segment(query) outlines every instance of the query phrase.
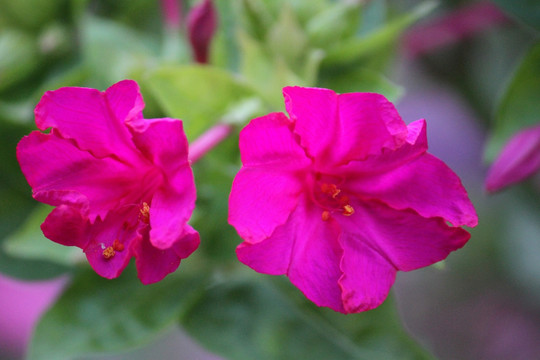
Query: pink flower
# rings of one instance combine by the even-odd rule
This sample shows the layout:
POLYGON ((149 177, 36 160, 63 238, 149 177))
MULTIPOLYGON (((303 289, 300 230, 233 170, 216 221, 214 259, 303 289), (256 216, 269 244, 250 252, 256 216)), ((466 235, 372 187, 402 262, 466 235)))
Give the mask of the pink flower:
POLYGON ((49 133, 34 131, 20 141, 17 148, 17 156, 22 170, 33 191, 33 197, 37 200, 55 207, 41 227, 46 237, 63 245, 81 247, 95 272, 106 278, 116 278, 128 264, 131 257, 135 257, 140 280, 146 284, 159 281, 178 267, 181 259, 186 258, 199 246, 199 234, 187 224, 193 208, 196 196, 192 172, 187 158, 188 146, 181 121, 174 119, 143 119, 142 112, 144 103, 137 84, 133 81, 126 80, 113 85, 104 92, 87 88, 67 87, 45 93, 35 110, 36 124, 41 131, 51 128, 49 133))
POLYGON ((211 42, 217 27, 217 13, 212 0, 202 0, 201 2, 192 8, 187 17, 187 27, 189 40, 192 48, 194 60, 199 63, 208 63, 209 51, 211 42))
POLYGON ((540 124, 520 131, 513 136, 506 144, 498 157, 491 166, 486 181, 486 187, 488 191, 493 192, 500 190, 505 187, 523 180, 540 170, 540 124))
POLYGON ((236 248, 239 260, 259 272, 275 275, 285 274, 309 299, 319 306, 326 306, 343 313, 359 312, 375 308, 384 301, 395 278, 397 270, 408 271, 427 266, 446 258, 450 252, 464 246, 471 235, 458 226, 477 224, 477 215, 458 177, 441 161, 428 153, 424 119, 406 126, 392 104, 381 95, 370 93, 337 94, 327 89, 288 87, 284 89, 285 105, 290 118, 282 113, 273 113, 253 120, 240 134, 240 149, 243 166, 234 180, 229 205, 229 221, 245 241, 236 248))

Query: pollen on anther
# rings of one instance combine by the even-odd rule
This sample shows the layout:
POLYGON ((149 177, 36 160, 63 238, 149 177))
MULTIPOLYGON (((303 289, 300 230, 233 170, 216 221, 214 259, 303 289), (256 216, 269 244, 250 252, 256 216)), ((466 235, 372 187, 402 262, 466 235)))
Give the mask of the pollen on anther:
POLYGON ((149 224, 150 220, 150 208, 148 204, 149 203, 143 202, 140 208, 139 219, 143 222, 147 224, 149 224))
POLYGON ((321 184, 321 191, 326 194, 331 195, 334 199, 338 196, 341 191, 335 184, 332 184, 325 183, 321 184))
POLYGON ((115 253, 114 247, 110 246, 104 249, 102 253, 103 257, 107 260, 113 257, 114 257, 115 253))
POLYGON ((122 243, 117 239, 115 239, 112 246, 115 251, 119 251, 119 252, 123 251, 125 247, 123 243, 122 243))
POLYGON ((330 219, 330 212, 326 210, 325 209, 322 213, 321 217, 323 221, 326 221, 330 219))
POLYGON ((342 214, 346 216, 350 216, 350 215, 354 214, 354 208, 350 205, 348 204, 343 206, 343 212, 342 214))

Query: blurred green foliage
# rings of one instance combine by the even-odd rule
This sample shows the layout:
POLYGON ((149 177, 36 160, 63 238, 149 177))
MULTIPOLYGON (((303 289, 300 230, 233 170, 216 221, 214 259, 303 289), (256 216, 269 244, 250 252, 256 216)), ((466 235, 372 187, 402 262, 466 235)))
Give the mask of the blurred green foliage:
MULTIPOLYGON (((234 250, 240 240, 227 222, 228 193, 239 164, 237 131, 254 116, 283 109, 282 87, 288 85, 323 86, 340 92, 361 91, 380 92, 395 101, 404 91, 390 80, 387 68, 394 57, 400 36, 408 27, 434 10, 433 2, 422 2, 404 12, 396 11, 389 1, 285 0, 215 0, 219 13, 219 30, 213 42, 210 65, 192 65, 183 32, 171 33, 163 29, 158 2, 139 0, 0 0, 0 226, 0 273, 24 279, 44 279, 68 272, 72 278, 64 293, 35 328, 29 359, 70 359, 86 354, 120 351, 149 343, 170 326, 181 326, 203 346, 229 359, 343 358, 388 359, 423 359, 432 358, 404 331, 392 299, 369 313, 347 316, 313 306, 290 283, 254 273, 237 262, 234 250), (56 245, 43 237, 38 226, 49 210, 36 204, 15 159, 15 147, 20 138, 33 129, 33 108, 44 91, 64 86, 85 86, 103 89, 126 77, 139 81, 146 104, 145 117, 169 116, 182 119, 190 141, 217 122, 226 122, 238 125, 232 136, 193 166, 199 196, 191 224, 201 233, 201 248, 160 284, 141 286, 131 266, 117 280, 104 280, 91 272, 81 251, 56 245)), ((539 49, 536 45, 522 62, 498 107, 492 149, 499 149, 500 143, 520 127, 538 120, 539 49)), ((536 2, 500 0, 496 2, 536 29, 539 22, 536 2)), ((540 270, 534 256, 515 275, 525 283, 540 270)), ((506 229, 524 228, 503 216, 486 214, 486 219, 506 229)), ((515 268, 525 251, 514 251, 507 258, 509 268, 515 268)), ((473 236, 494 237, 495 227, 487 226, 473 232, 473 236)), ((438 63, 458 80, 471 74, 460 74, 444 60, 438 63)), ((185 10, 195 2, 184 2, 185 10)))

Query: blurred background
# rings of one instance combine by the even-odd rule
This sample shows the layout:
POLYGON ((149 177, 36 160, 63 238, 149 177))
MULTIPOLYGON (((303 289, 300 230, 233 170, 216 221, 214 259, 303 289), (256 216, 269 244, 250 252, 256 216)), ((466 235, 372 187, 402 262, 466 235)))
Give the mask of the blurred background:
MULTIPOLYGON (((540 62, 530 56, 540 35, 540 3, 533 1, 316 0, 160 1, 138 0, 0 0, 0 359, 195 359, 304 358, 306 349, 317 344, 318 335, 335 340, 328 350, 346 343, 365 350, 359 358, 404 359, 540 359, 540 180, 538 176, 492 195, 483 188, 488 165, 501 149, 500 139, 508 139, 517 128, 540 122, 540 117, 501 113, 512 99, 511 88, 522 87, 518 100, 532 105, 540 98, 540 62), (178 272, 187 273, 148 288, 141 287, 131 270, 107 285, 91 272, 78 249, 66 249, 47 240, 40 234, 39 225, 50 210, 36 203, 15 159, 16 144, 33 129, 33 108, 45 91, 64 86, 87 86, 103 90, 125 77, 139 81, 146 104, 145 118, 170 116, 184 119, 188 138, 192 140, 217 121, 228 121, 239 129, 254 115, 282 109, 281 86, 293 84, 331 88, 339 92, 372 91, 383 93, 393 101, 406 123, 422 118, 427 119, 429 151, 447 163, 461 178, 478 212, 479 222, 468 244, 439 265, 399 275, 390 297, 380 309, 347 317, 308 305, 285 280, 257 274, 236 264, 234 247, 241 241, 226 221, 227 199, 232 178, 239 165, 235 134, 193 167, 199 194, 193 221, 201 233, 202 245, 194 259, 185 259, 178 272), (130 311, 95 322, 110 301, 125 301, 130 311), (99 333, 111 330, 123 335, 104 341, 99 333), (198 292, 195 299, 176 287, 186 285, 198 292), (288 328, 265 317, 286 317, 288 328), (113 299, 99 290, 105 288, 117 293, 113 299), (135 325, 129 316, 137 318, 137 331, 123 328, 135 325), (158 312, 145 313, 147 306, 160 307, 158 312), (258 300, 275 298, 276 307, 258 300), (317 328, 317 336, 303 330, 317 328), (197 273, 207 280, 195 281, 197 273)), ((324 352, 310 356, 325 358, 324 352)), ((540 109, 531 105, 530 114, 540 109)))

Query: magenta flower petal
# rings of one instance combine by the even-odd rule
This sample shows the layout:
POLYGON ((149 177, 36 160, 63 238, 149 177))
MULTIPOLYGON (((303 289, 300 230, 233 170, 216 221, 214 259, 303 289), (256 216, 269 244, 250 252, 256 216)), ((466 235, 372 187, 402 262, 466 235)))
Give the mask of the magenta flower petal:
POLYGON ((127 124, 132 128, 133 140, 139 150, 153 163, 159 166, 163 172, 162 176, 167 180, 156 191, 152 199, 150 222, 151 226, 150 235, 150 241, 152 245, 160 249, 167 249, 177 240, 178 234, 189 219, 195 206, 195 188, 192 171, 188 161, 188 143, 183 130, 182 122, 175 119, 164 118, 147 120, 138 119, 127 124))
POLYGON ((249 125, 242 130, 239 137, 239 145, 241 152, 241 159, 244 166, 252 167, 263 166, 266 168, 271 167, 276 167, 282 169, 296 169, 309 166, 311 161, 306 155, 305 150, 294 140, 294 135, 291 131, 293 124, 283 113, 272 113, 265 116, 252 120, 249 125), (257 138, 260 141, 252 141, 257 138))
POLYGON ((119 212, 110 212, 104 221, 98 220, 90 226, 85 234, 88 240, 88 245, 83 249, 88 260, 93 269, 101 276, 110 279, 118 277, 129 262, 133 254, 134 245, 143 237, 135 226, 127 226, 120 231, 118 224, 126 223, 131 220, 136 212, 136 208, 119 212), (110 256, 106 254, 108 249, 110 256))
POLYGON ((238 174, 233 183, 229 201, 231 205, 229 213, 229 223, 233 224, 246 240, 255 243, 271 234, 277 226, 285 222, 298 202, 298 198, 303 189, 301 179, 295 174, 300 169, 305 168, 311 164, 311 160, 306 156, 304 151, 295 140, 291 128, 291 121, 283 114, 272 113, 264 117, 255 119, 241 131, 239 142, 244 167, 238 174), (268 171, 273 168, 277 171, 268 171))
POLYGON ((125 156, 129 156, 135 149, 130 139, 130 135, 123 122, 137 115, 140 116, 144 105, 137 84, 132 81, 127 80, 114 85, 105 92, 101 92, 95 89, 83 88, 63 88, 45 93, 35 109, 36 124, 41 131, 51 127, 59 133, 62 138, 72 139, 81 150, 87 151, 99 158, 121 153, 125 156))
POLYGON ((523 180, 540 170, 540 124, 520 131, 513 136, 504 147, 502 151, 490 168, 486 181, 486 187, 488 191, 493 192, 500 190, 505 187, 523 180))
POLYGON ((350 93, 339 95, 339 137, 334 140, 337 150, 336 163, 345 159, 363 159, 372 154, 378 154, 385 149, 393 150, 404 144, 408 133, 406 126, 392 103, 380 94, 370 93, 350 93), (350 141, 351 137, 360 141, 350 141))
POLYGON ((170 186, 161 186, 155 193, 151 202, 150 219, 151 230, 150 231, 150 241, 152 245, 159 249, 166 249, 173 245, 178 239, 178 234, 182 232, 195 206, 195 189, 192 172, 190 167, 186 165, 182 170, 177 172, 176 177, 170 180, 170 186))
POLYGON ((446 258, 450 252, 458 249, 465 245, 470 237, 469 233, 460 228, 448 227, 442 218, 425 219, 412 211, 399 211, 387 207, 377 202, 353 202, 355 213, 362 218, 362 223, 355 222, 353 218, 343 217, 341 221, 344 230, 341 239, 344 254, 341 264, 343 275, 339 282, 343 290, 343 298, 344 306, 347 312, 356 312, 369 310, 378 306, 383 302, 393 282, 397 271, 408 271, 431 265, 446 258))
POLYGON ((385 203, 398 210, 413 209, 425 218, 435 217, 444 218, 455 226, 461 226, 465 225, 473 227, 477 225, 478 219, 474 208, 467 195, 466 191, 457 175, 440 160, 429 154, 425 154, 415 159, 405 163, 396 169, 372 176, 368 174, 361 177, 351 177, 349 189, 365 198, 376 199, 385 203))
POLYGON ((76 246, 82 249, 86 248, 89 240, 85 235, 85 234, 88 229, 88 224, 85 217, 80 210, 73 206, 61 205, 51 211, 41 226, 42 231, 46 237, 60 244, 67 246, 76 246))
POLYGON ((337 94, 331 90, 315 88, 289 87, 283 88, 283 94, 285 98, 285 107, 290 116, 291 120, 294 124, 294 132, 300 136, 300 143, 309 155, 317 160, 318 157, 325 156, 326 151, 334 146, 339 145, 336 141, 339 137, 337 120, 338 112, 338 105, 337 94))
MULTIPOLYGON (((164 267, 160 264, 153 264, 160 271, 157 277, 148 262, 142 269, 152 275, 138 274, 147 283, 152 279, 160 279, 175 269, 183 255, 188 256, 198 244, 194 230, 187 224, 195 203, 195 187, 188 159, 187 142, 180 120, 158 119, 144 120, 142 114, 144 104, 137 84, 132 81, 121 81, 103 92, 94 89, 78 88, 64 88, 46 93, 36 108, 36 122, 41 129, 51 128, 50 133, 33 132, 21 140, 17 148, 17 156, 22 170, 33 190, 33 196, 38 200, 57 207, 41 226, 46 237, 61 244, 80 247, 97 273, 107 278, 117 278, 133 256, 145 256, 142 246, 153 253, 165 248, 173 252, 176 260, 164 267)), ((147 262, 154 258, 160 260, 156 255, 144 257, 147 262)))
POLYGON ((384 151, 379 154, 373 154, 360 161, 352 161, 341 168, 344 173, 350 173, 352 177, 355 174, 366 174, 371 175, 383 173, 400 167, 402 164, 415 159, 424 154, 427 150, 427 137, 425 120, 421 119, 410 123, 407 127, 408 133, 403 145, 391 151, 384 151))
POLYGON ((233 182, 231 193, 229 199, 229 213, 228 222, 235 227, 240 235, 248 242, 255 243, 270 236, 276 227, 284 223, 297 204, 303 189, 302 184, 293 174, 285 172, 269 172, 255 168, 248 167, 240 170, 233 182))
MULTIPOLYGON (((343 232, 364 242, 368 242, 373 249, 384 255, 384 257, 392 266, 401 271, 409 271, 430 265, 446 258, 449 253, 463 247, 470 237, 470 234, 461 228, 448 226, 442 218, 426 218, 410 210, 395 210, 376 201, 352 201, 356 213, 362 219, 362 223, 356 222, 353 217, 343 217, 339 219, 343 228, 343 232)), ((343 244, 344 248, 355 245, 348 245, 344 240, 343 244)))
POLYGON ((386 298, 389 291, 395 280, 397 270, 385 257, 385 255, 370 245, 369 241, 353 234, 344 234, 340 241, 343 248, 343 256, 340 263, 343 274, 338 283, 341 290, 342 306, 345 313, 356 313, 373 309, 380 305, 386 298))
POLYGON ((327 223, 320 221, 318 210, 310 206, 304 198, 299 204, 285 224, 276 228, 270 237, 257 244, 244 243, 238 247, 237 252, 239 260, 257 271, 277 275, 286 274, 294 285, 298 287, 309 299, 319 306, 326 306, 340 312, 344 312, 338 280, 341 275, 339 264, 342 253, 338 240, 340 230, 338 224, 332 221, 327 223))
POLYGON ((143 284, 149 284, 157 282, 161 280, 168 274, 174 271, 179 265, 182 259, 188 257, 192 252, 196 250, 199 245, 199 234, 187 225, 186 232, 181 235, 181 241, 177 242, 172 246, 166 250, 162 250, 152 246, 148 239, 141 239, 139 244, 134 248, 138 273, 139 278, 143 284))
POLYGON ((380 153, 384 148, 394 149, 404 143, 407 135, 407 128, 393 105, 382 95, 371 93, 354 93, 338 95, 330 90, 313 88, 285 87, 284 92, 286 108, 295 123, 295 132, 299 134, 301 143, 306 148, 308 153, 320 161, 326 161, 330 158, 334 163, 345 162, 354 159, 365 159, 368 155, 380 153), (351 137, 363 141, 350 142, 351 137))
POLYGON ((441 161, 428 154, 425 121, 421 120, 405 125, 391 103, 380 95, 360 93, 339 95, 330 90, 295 87, 284 88, 285 104, 291 120, 275 114, 253 120, 243 132, 240 148, 243 166, 234 180, 229 203, 229 221, 245 241, 236 248, 239 260, 257 271, 275 275, 284 274, 315 304, 346 313, 370 310, 383 302, 392 286, 397 271, 407 271, 430 265, 447 257, 449 253, 463 246, 471 236, 460 225, 476 226, 477 216, 458 177, 441 161), (305 159, 299 146, 311 160, 295 167, 291 159, 305 159))
MULTIPOLYGON (((17 156, 23 172, 28 182, 33 189, 33 195, 39 201, 55 206, 63 203, 76 204, 80 207, 89 207, 90 211, 89 215, 92 220, 97 216, 104 217, 107 211, 119 201, 119 196, 133 188, 133 178, 137 178, 139 169, 135 169, 124 163, 112 158, 98 159, 88 152, 80 150, 71 142, 57 136, 55 132, 46 134, 35 131, 21 140, 17 148, 17 156)), ((133 202, 129 198, 127 202, 133 202)))

